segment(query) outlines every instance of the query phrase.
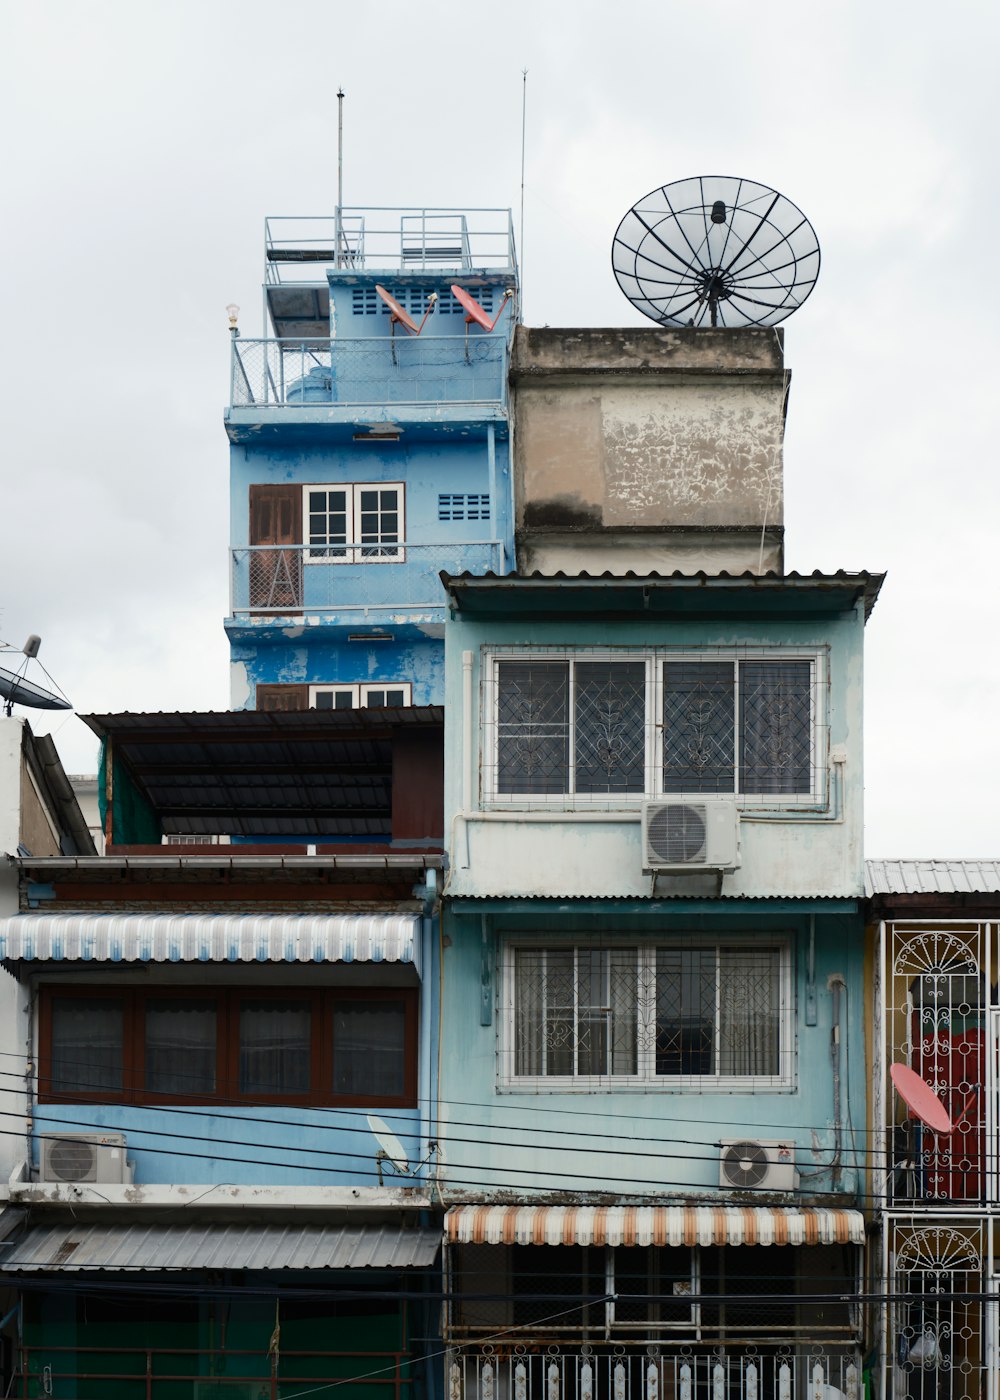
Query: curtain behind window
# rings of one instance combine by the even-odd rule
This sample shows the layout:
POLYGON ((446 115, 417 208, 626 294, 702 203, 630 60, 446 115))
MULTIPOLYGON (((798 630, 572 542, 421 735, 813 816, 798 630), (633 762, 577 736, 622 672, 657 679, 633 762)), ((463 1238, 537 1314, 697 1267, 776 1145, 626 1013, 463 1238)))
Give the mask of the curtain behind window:
POLYGON ((63 1094, 109 1092, 119 1094, 123 1087, 124 1006, 119 998, 77 997, 57 997, 52 1001, 51 1074, 48 1092, 63 1094))
POLYGON ((779 1026, 780 1004, 779 961, 775 950, 721 949, 720 1028, 720 1074, 742 1076, 779 1074, 779 1026))
POLYGON ((401 1097, 406 1092, 405 1065, 405 1007, 402 1001, 379 1000, 375 1001, 345 1000, 335 1004, 333 1018, 333 1087, 336 1093, 370 1098, 401 1097))
POLYGON ((153 1093, 196 1097, 215 1093, 217 1051, 216 1006, 213 1000, 156 999, 147 1001, 145 1019, 145 1089, 153 1093))
POLYGON ((311 1007, 300 1000, 279 1000, 271 998, 255 1001, 243 1000, 240 1009, 239 1088, 241 1093, 253 1095, 305 1094, 310 1090, 311 1007))

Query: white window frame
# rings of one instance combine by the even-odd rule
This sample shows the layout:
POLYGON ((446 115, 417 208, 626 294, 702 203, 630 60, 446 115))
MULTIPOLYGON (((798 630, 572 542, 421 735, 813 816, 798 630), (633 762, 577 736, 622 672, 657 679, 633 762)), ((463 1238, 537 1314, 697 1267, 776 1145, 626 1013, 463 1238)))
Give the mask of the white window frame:
POLYGON ((348 709, 368 708, 370 696, 374 692, 393 690, 403 692, 404 698, 402 707, 378 707, 382 708, 403 708, 412 706, 412 684, 408 682, 387 681, 367 683, 323 683, 309 686, 309 709, 317 709, 317 697, 322 693, 350 694, 352 701, 351 705, 343 708, 348 709))
POLYGON ((310 565, 378 564, 405 562, 405 482, 366 481, 349 483, 316 482, 303 485, 303 554, 305 562, 310 565), (345 492, 346 538, 344 545, 311 546, 309 525, 310 509, 309 494, 316 491, 341 491, 345 492), (397 540, 384 545, 378 542, 362 543, 357 539, 361 514, 361 494, 366 491, 389 491, 397 491, 397 540), (321 552, 328 549, 343 551, 334 556, 321 552))
MULTIPOLYGON (((658 798, 678 802, 703 800, 706 796, 732 799, 740 810, 827 811, 830 801, 828 691, 829 660, 826 646, 798 647, 779 646, 680 648, 512 648, 483 646, 480 686, 481 800, 483 807, 494 809, 526 809, 634 811, 638 821, 642 802, 658 798), (641 661, 646 664, 645 780, 643 793, 581 794, 574 792, 574 763, 569 762, 569 792, 553 794, 505 793, 498 792, 499 694, 499 665, 505 662, 641 661), (739 691, 734 689, 734 784, 732 792, 708 793, 663 790, 663 663, 727 661, 736 669, 741 662, 809 661, 811 668, 810 695, 811 714, 810 768, 813 786, 809 793, 744 793, 737 791, 740 767, 739 691)), ((568 714, 570 754, 574 747, 574 695, 571 669, 568 714)))
POLYGON ((499 988, 502 1000, 497 1018, 497 1089, 504 1093, 592 1093, 596 1092, 679 1093, 703 1092, 738 1093, 784 1092, 795 1090, 796 1051, 792 935, 775 932, 750 939, 724 935, 692 937, 681 934, 655 940, 644 939, 623 930, 610 943, 606 936, 599 944, 584 938, 562 941, 552 936, 523 936, 501 939, 499 988), (563 951, 618 947, 636 948, 641 970, 654 971, 657 948, 738 948, 743 944, 755 949, 772 948, 779 957, 778 982, 779 992, 778 1051, 779 1074, 773 1075, 655 1075, 655 1047, 638 1050, 638 1072, 634 1075, 517 1075, 514 1071, 516 1051, 516 953, 518 949, 563 951))

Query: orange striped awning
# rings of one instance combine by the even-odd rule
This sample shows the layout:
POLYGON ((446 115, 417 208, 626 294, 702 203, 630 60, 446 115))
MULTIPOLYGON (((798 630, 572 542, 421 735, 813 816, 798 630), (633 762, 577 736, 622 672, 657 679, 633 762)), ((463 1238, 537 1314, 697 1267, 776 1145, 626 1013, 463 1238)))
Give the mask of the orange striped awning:
POLYGON ((497 1206, 472 1204, 450 1208, 445 1215, 445 1241, 454 1244, 663 1246, 864 1244, 864 1215, 855 1210, 751 1206, 497 1206))

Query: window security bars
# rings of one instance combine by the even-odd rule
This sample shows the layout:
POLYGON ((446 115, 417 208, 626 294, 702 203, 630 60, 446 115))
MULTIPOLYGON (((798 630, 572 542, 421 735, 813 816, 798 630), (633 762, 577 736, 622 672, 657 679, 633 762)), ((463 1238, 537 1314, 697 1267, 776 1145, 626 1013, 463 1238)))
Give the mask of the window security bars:
POLYGON ((621 1085, 672 1087, 709 1086, 775 1087, 791 1081, 789 958, 787 946, 671 945, 603 948, 507 945, 505 952, 506 1043, 501 1049, 501 1079, 513 1088, 533 1081, 549 1085, 588 1087, 594 1079, 621 1085))
POLYGON ((914 1204, 948 1210, 950 1206, 970 1207, 999 1201, 995 1144, 998 1118, 998 1026, 1000 1020, 994 983, 996 925, 969 922, 940 925, 895 922, 883 927, 882 986, 884 1143, 885 1149, 884 1191, 888 1205, 914 1204), (934 1135, 909 1113, 892 1087, 887 1073, 892 1063, 906 1063, 930 1084, 953 1120, 952 1134, 934 1135))
POLYGON ((668 794, 719 795, 799 801, 823 796, 818 657, 720 657, 709 659, 620 653, 613 659, 582 653, 577 657, 533 656, 487 657, 484 669, 485 795, 494 799, 575 797, 583 799, 668 794))
POLYGON ((887 1227, 886 1243, 890 1302, 886 1306, 883 1354, 886 1359, 885 1394, 888 1400, 901 1395, 913 1400, 978 1400, 989 1393, 994 1382, 996 1339, 988 1336, 987 1321, 991 1309, 979 1298, 960 1295, 982 1293, 985 1287, 984 1230, 979 1224, 938 1221, 926 1224, 894 1222, 887 1227))
POLYGON ((491 336, 436 336, 426 333, 418 339, 401 335, 327 339, 232 339, 231 402, 232 408, 306 408, 310 406, 373 407, 389 405, 444 406, 451 404, 502 406, 506 401, 506 338, 499 331, 491 336))

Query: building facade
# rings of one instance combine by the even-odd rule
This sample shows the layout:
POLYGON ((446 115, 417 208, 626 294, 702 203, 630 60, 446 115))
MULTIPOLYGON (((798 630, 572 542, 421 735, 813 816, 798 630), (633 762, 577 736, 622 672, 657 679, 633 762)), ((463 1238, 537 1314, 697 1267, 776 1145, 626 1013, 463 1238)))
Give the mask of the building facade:
POLYGON ((510 215, 506 210, 390 210, 346 211, 336 219, 270 219, 266 222, 264 305, 269 334, 257 341, 233 333, 231 395, 225 426, 230 443, 231 604, 225 624, 231 651, 233 707, 269 709, 342 708, 440 703, 443 692, 443 602, 437 573, 464 568, 505 571, 511 565, 513 528, 508 381, 510 346, 517 305, 517 272, 510 215), (454 289, 480 312, 476 321, 454 289))
POLYGON ((518 331, 514 357, 518 552, 527 565, 511 577, 446 577, 446 828, 450 838, 443 921, 440 1096, 449 1380, 452 1396, 629 1395, 860 1393, 868 1333, 860 1299, 865 1261, 864 1176, 857 1149, 866 1109, 862 831, 863 630, 882 579, 868 574, 784 575, 780 565, 780 452, 788 380, 774 333, 518 331), (582 470, 552 447, 564 425, 575 422, 582 470))
POLYGON ((867 874, 875 982, 874 1024, 877 1065, 872 1113, 875 1147, 872 1187, 878 1214, 878 1293, 886 1300, 881 1313, 882 1394, 893 1399, 974 1400, 998 1396, 1000 1272, 998 1161, 1000 1018, 997 996, 997 921, 1000 914, 1000 865, 994 861, 868 861, 867 874), (895 1064, 915 1071, 947 1112, 952 1132, 933 1132, 899 1094, 890 1072, 895 1064))

